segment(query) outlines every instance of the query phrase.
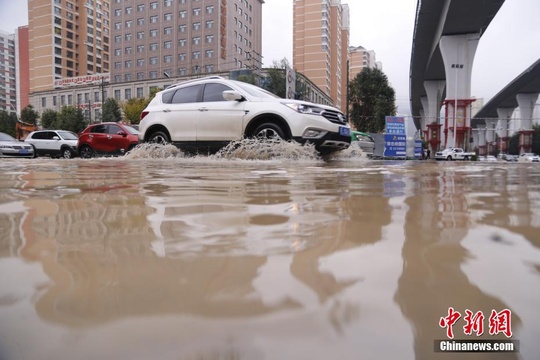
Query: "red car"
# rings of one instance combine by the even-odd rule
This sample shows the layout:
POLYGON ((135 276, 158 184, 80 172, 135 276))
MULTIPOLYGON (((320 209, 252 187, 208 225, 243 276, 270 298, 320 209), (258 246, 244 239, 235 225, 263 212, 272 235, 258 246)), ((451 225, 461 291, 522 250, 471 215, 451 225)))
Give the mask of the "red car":
POLYGON ((138 131, 129 125, 113 122, 104 122, 90 125, 80 134, 77 148, 80 158, 91 158, 98 155, 123 155, 138 144, 138 131))

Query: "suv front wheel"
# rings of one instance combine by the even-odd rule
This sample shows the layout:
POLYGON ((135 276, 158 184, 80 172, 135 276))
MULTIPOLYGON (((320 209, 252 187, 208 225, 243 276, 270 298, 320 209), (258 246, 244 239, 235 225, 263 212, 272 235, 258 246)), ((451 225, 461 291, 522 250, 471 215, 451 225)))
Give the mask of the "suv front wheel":
POLYGON ((66 159, 74 158, 73 157, 74 155, 72 150, 66 147, 61 149, 61 156, 66 159))
POLYGON ((253 133, 253 137, 258 138, 264 138, 268 139, 273 138, 277 138, 286 139, 285 135, 282 129, 277 125, 273 123, 263 123, 257 127, 253 133))

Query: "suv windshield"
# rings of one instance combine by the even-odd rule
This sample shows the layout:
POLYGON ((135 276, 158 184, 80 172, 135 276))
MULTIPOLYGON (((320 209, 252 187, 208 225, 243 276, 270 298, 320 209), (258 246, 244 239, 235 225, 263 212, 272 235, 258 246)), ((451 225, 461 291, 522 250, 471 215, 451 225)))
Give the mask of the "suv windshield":
POLYGON ((236 85, 249 94, 249 95, 260 98, 270 98, 275 99, 275 98, 279 99, 281 98, 265 90, 249 84, 242 82, 237 81, 233 81, 235 85, 236 85))
POLYGON ((63 139, 68 140, 78 140, 78 137, 74 134, 68 131, 59 131, 58 133, 63 139))

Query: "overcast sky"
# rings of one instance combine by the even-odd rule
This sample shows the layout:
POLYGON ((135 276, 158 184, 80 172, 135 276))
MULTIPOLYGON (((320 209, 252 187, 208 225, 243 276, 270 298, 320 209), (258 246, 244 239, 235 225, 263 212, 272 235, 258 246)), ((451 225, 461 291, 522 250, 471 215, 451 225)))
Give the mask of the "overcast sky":
MULTIPOLYGON (((480 41, 477 50, 473 67, 471 90, 471 95, 488 101, 513 79, 540 58, 540 0, 506 0, 480 41)), ((396 91, 396 99, 400 116, 409 113, 409 71, 415 15, 417 0, 341 0, 349 5, 351 19, 350 46, 361 46, 376 53, 376 59, 382 63, 383 71, 396 91)), ((263 64, 268 67, 275 61, 287 58, 292 64, 292 16, 293 0, 265 0, 263 7, 263 64)), ((16 27, 27 24, 27 0, 0 0, 0 29, 12 33, 16 27)))

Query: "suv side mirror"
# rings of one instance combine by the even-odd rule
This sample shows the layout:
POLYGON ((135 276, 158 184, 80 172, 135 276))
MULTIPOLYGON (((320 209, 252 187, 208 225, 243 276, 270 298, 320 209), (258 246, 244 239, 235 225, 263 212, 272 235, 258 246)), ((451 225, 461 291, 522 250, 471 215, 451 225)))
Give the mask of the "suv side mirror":
POLYGON ((227 91, 223 91, 223 98, 228 101, 238 101, 240 102, 246 100, 243 95, 236 91, 232 90, 225 90, 227 91))
POLYGON ((125 137, 127 136, 127 133, 123 131, 118 131, 117 134, 118 135, 125 137))
POLYGON ((57 140, 57 141, 61 139, 57 136, 53 136, 52 140, 53 138, 53 140, 57 140))

